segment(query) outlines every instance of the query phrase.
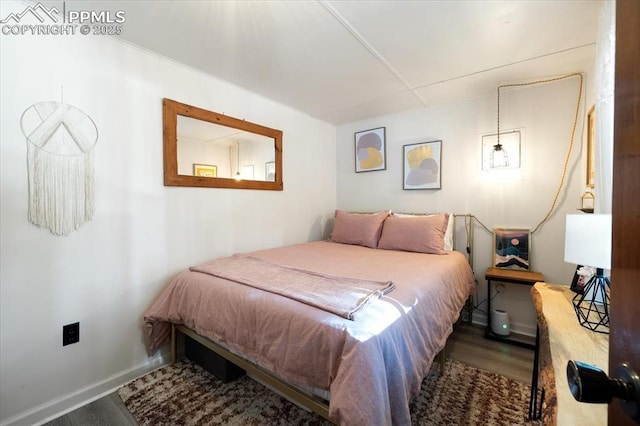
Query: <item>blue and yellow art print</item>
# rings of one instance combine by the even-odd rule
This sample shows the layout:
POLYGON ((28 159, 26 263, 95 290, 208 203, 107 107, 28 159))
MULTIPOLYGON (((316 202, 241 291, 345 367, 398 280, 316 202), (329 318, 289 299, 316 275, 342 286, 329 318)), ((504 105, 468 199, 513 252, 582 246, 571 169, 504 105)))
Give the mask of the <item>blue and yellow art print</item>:
POLYGON ((500 268, 522 270, 531 270, 530 257, 530 229, 494 228, 494 234, 493 267, 500 268))

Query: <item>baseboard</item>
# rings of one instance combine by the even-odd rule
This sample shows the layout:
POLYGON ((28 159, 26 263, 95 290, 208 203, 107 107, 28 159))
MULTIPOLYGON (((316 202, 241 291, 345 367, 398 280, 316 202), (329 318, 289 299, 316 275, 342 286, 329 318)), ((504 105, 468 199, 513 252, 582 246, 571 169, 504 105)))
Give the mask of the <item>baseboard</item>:
POLYGON ((170 353, 167 351, 162 351, 145 362, 124 371, 111 376, 106 379, 69 394, 60 397, 45 403, 7 419, 0 421, 0 426, 4 426, 41 425, 101 398, 115 391, 124 384, 153 370, 168 364, 170 361, 170 353))
MULTIPOLYGON (((533 325, 515 322, 511 322, 511 332, 518 335, 526 336, 535 338, 536 334, 536 325, 533 325)), ((472 318, 472 324, 478 325, 486 328, 487 323, 487 319, 485 315, 479 312, 474 311, 472 318)))

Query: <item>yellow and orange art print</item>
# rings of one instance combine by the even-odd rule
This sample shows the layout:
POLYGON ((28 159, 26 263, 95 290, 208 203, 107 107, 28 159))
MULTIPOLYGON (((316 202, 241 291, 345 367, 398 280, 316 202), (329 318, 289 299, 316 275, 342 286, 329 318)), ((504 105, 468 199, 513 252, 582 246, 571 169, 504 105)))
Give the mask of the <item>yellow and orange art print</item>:
POLYGON ((442 141, 431 141, 427 142, 405 145, 403 147, 403 156, 404 160, 403 171, 403 189, 407 190, 414 189, 441 189, 441 159, 442 141))
POLYGON ((193 163, 193 175, 201 177, 217 177, 217 166, 213 165, 203 164, 197 164, 193 163))
POLYGON ((381 127, 355 133, 355 169, 356 173, 369 171, 386 170, 386 160, 385 127, 381 127))

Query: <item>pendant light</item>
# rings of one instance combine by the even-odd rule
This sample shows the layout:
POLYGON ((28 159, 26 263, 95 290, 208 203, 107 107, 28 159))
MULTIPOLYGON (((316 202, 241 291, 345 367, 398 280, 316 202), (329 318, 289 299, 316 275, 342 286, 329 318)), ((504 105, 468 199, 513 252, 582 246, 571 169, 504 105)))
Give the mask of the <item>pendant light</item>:
POLYGON ((500 142, 500 85, 497 90, 497 141, 496 145, 494 145, 490 155, 490 168, 504 168, 509 166, 509 160, 508 153, 500 142))
POLYGON ((237 165, 235 177, 235 180, 241 180, 240 167, 239 169, 240 159, 240 143, 238 142, 236 143, 237 151, 237 165))

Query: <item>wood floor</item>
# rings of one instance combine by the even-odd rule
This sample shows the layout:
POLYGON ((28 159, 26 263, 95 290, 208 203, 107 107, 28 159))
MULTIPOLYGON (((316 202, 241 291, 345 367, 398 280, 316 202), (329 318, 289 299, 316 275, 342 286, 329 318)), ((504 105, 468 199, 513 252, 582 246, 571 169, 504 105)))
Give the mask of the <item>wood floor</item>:
MULTIPOLYGON (((478 368, 497 373, 528 384, 531 384, 534 350, 490 340, 484 338, 484 327, 462 325, 455 329, 447 344, 447 356, 464 363, 478 368)), ((520 340, 533 344, 536 339, 523 336, 520 340)))
MULTIPOLYGON (((447 356, 472 366, 486 370, 495 372, 529 384, 531 380, 533 357, 532 350, 485 339, 483 335, 484 329, 476 326, 461 325, 456 327, 447 345, 447 356)), ((115 392, 96 401, 45 424, 47 426, 81 426, 96 425, 137 425, 115 392)))

